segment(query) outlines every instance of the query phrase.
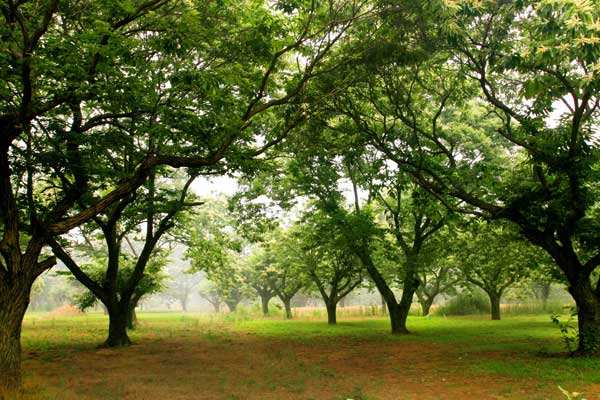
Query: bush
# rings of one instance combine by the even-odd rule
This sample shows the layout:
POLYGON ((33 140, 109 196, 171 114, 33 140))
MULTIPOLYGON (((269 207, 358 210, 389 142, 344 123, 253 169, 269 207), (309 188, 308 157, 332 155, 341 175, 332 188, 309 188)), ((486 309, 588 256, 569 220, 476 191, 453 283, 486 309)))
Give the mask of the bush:
POLYGON ((451 298, 447 303, 435 309, 435 313, 441 315, 446 315, 450 316, 457 315, 466 315, 490 313, 490 308, 489 299, 484 294, 477 292, 472 293, 470 292, 459 293, 456 297, 451 298))

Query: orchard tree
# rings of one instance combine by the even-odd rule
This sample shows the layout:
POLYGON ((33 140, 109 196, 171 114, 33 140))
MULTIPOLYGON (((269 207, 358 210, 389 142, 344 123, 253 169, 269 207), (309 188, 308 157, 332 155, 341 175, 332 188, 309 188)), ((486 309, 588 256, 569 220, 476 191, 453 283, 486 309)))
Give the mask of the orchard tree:
POLYGON ((327 216, 317 210, 313 212, 308 211, 302 219, 292 229, 292 234, 296 236, 301 246, 303 264, 302 268, 306 271, 308 277, 321 296, 326 307, 329 325, 336 324, 337 320, 336 311, 338 303, 362 283, 363 279, 363 268, 359 260, 341 237, 335 235, 328 229, 327 216))
POLYGON ((222 299, 216 286, 211 282, 205 279, 200 285, 198 293, 203 299, 210 303, 213 308, 215 313, 220 313, 221 309, 222 299))
POLYGON ((338 93, 338 111, 352 122, 370 144, 451 209, 495 220, 508 220, 518 226, 523 237, 546 251, 562 272, 577 306, 579 329, 578 355, 591 355, 600 353, 600 290, 596 272, 600 262, 597 216, 598 191, 596 187, 598 147, 595 133, 598 122, 600 71, 597 66, 600 50, 595 21, 599 18, 600 9, 595 2, 557 1, 474 2, 466 0, 391 8, 383 15, 377 34, 367 35, 359 47, 371 49, 369 58, 353 66, 352 75, 340 73, 330 86, 352 88, 338 93))
POLYGON ((541 266, 536 262, 540 258, 535 254, 540 252, 530 244, 517 236, 513 229, 505 224, 493 224, 474 220, 466 229, 457 234, 458 245, 455 247, 457 251, 453 257, 466 282, 476 286, 484 291, 490 299, 491 320, 500 320, 501 316, 500 304, 502 297, 510 287, 527 277, 533 269, 541 266))
MULTIPOLYGON (((427 252, 427 246, 447 223, 448 218, 447 211, 437 200, 424 190, 407 181, 400 176, 396 175, 386 191, 378 194, 380 201, 384 208, 387 222, 386 230, 392 234, 401 253, 402 272, 398 279, 402 284, 402 295, 399 305, 399 317, 400 329, 408 333, 406 322, 415 294, 423 283, 420 278, 426 268, 426 263, 431 260, 424 260, 432 254, 427 252)), ((427 297, 432 301, 432 296, 427 297)))
POLYGON ((271 254, 266 251, 263 247, 257 247, 246 260, 243 272, 245 280, 250 287, 254 290, 261 300, 261 306, 262 312, 265 317, 269 315, 269 303, 271 299, 278 296, 273 286, 275 277, 274 263, 274 259, 271 254))
POLYGON ((224 4, 162 0, 100 1, 46 1, 9 1, 0 5, 3 21, 0 27, 0 131, 2 135, 0 146, 0 219, 1 223, 0 310, 0 352, 0 390, 12 394, 20 389, 20 340, 21 324, 35 278, 54 264, 56 259, 43 252, 48 242, 97 217, 119 201, 136 193, 157 166, 204 168, 235 169, 280 142, 303 119, 300 104, 305 101, 303 94, 333 48, 364 10, 363 5, 355 2, 303 4, 249 2, 224 4), (143 157, 134 160, 133 173, 106 186, 105 175, 96 172, 96 157, 118 146, 121 141, 99 145, 97 135, 140 117, 153 124, 147 130, 155 139, 143 157), (300 55, 303 62, 293 62, 300 55))
POLYGON ((202 279, 201 275, 197 273, 188 273, 188 266, 177 263, 172 265, 168 265, 166 269, 169 278, 165 285, 165 294, 179 303, 183 312, 187 312, 189 304, 190 298, 194 292, 198 289, 198 285, 202 279))
POLYGON ((415 292, 421 308, 421 312, 423 316, 429 315, 432 306, 438 296, 454 293, 462 279, 461 273, 453 259, 452 253, 460 242, 456 242, 456 229, 446 227, 424 248, 422 259, 422 266, 418 273, 419 285, 415 292))
POLYGON ((291 306, 291 302, 295 295, 307 285, 307 277, 302 268, 303 256, 298 238, 293 235, 290 230, 276 229, 271 234, 265 244, 267 257, 274 261, 269 270, 271 286, 273 290, 284 306, 285 314, 286 319, 292 319, 293 315, 291 306))
MULTIPOLYGON (((131 344, 127 332, 127 328, 141 294, 152 287, 150 277, 144 281, 146 269, 151 266, 157 254, 157 249, 166 244, 165 240, 167 232, 177 223, 178 214, 190 204, 186 199, 189 188, 195 177, 190 177, 178 191, 169 186, 157 187, 153 175, 146 185, 147 192, 140 202, 133 198, 126 198, 119 201, 100 216, 94 217, 91 231, 100 231, 101 237, 105 243, 101 251, 105 251, 107 256, 102 259, 104 267, 101 273, 97 263, 94 268, 86 269, 76 258, 71 256, 57 240, 49 239, 49 244, 56 255, 79 281, 91 291, 94 297, 101 301, 106 308, 109 316, 108 337, 105 342, 105 346, 112 347, 125 346, 131 344), (135 260, 133 265, 127 263, 129 257, 122 257, 124 250, 135 260), (135 242, 137 238, 141 244, 141 250, 136 249, 135 242)), ((163 259, 153 266, 163 268, 167 260, 163 259)), ((156 275, 157 271, 151 271, 149 276, 156 275)), ((84 238, 89 234, 82 231, 84 238)), ((93 246, 88 239, 89 247, 93 246)))
MULTIPOLYGON (((143 298, 160 292, 164 289, 167 276, 164 272, 163 268, 168 261, 168 253, 159 250, 154 252, 153 256, 145 268, 144 276, 136 286, 134 292, 129 301, 128 313, 126 317, 126 324, 128 329, 135 329, 137 322, 137 318, 135 309, 143 298)), ((106 274, 107 254, 105 246, 101 246, 97 249, 86 249, 85 252, 89 260, 81 265, 81 268, 87 276, 97 282, 102 282, 106 274)), ((120 256, 116 287, 116 291, 120 296, 125 290, 126 286, 134 271, 137 259, 135 255, 121 252, 120 256)), ((74 301, 76 306, 83 311, 93 307, 97 304, 100 299, 93 292, 86 288, 84 292, 74 297, 74 301)), ((108 307, 102 302, 105 309, 108 311, 108 307)), ((74 279, 72 275, 70 277, 74 279)))

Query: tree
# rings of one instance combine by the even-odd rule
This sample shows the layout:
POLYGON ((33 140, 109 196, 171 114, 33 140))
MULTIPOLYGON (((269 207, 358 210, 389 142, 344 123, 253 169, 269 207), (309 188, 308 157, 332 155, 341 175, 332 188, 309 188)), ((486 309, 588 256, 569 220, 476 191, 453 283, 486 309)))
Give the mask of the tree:
POLYGON ((197 288, 202 278, 200 274, 188 272, 189 267, 179 261, 175 263, 167 266, 167 272, 170 279, 168 281, 165 288, 165 293, 170 297, 178 301, 183 312, 187 312, 190 297, 197 288))
POLYGON ((298 222, 292 234, 296 235, 303 254, 303 268, 321 296, 326 307, 329 324, 336 324, 337 320, 336 311, 338 303, 343 300, 346 296, 363 282, 363 268, 356 256, 351 249, 347 248, 343 239, 337 237, 326 231, 327 224, 321 224, 327 217, 316 211, 306 215, 298 222))
POLYGON ((286 319, 292 319, 293 315, 291 306, 291 302, 294 297, 302 288, 306 286, 306 277, 302 270, 302 255, 297 238, 294 237, 289 230, 284 231, 279 229, 272 232, 269 239, 265 244, 266 247, 267 257, 273 260, 268 272, 271 285, 273 290, 284 306, 286 319))
POLYGON ((207 301, 213 306, 215 313, 219 313, 221 309, 222 300, 220 296, 219 292, 215 285, 209 281, 205 280, 201 285, 198 292, 201 297, 207 301))
POLYGON ((461 276, 456 264, 452 259, 452 253, 457 245, 455 238, 456 231, 452 228, 445 227, 435 239, 428 244, 423 253, 422 267, 418 273, 420 283, 415 293, 420 304, 423 317, 429 315, 431 307, 438 296, 444 294, 451 294, 458 285, 461 280, 461 276))
MULTIPOLYGON (((80 282, 92 292, 93 296, 102 302, 106 308, 109 316, 108 337, 105 342, 105 346, 112 347, 126 346, 130 344, 126 326, 131 325, 131 321, 140 298, 147 290, 155 291, 151 276, 159 272, 150 270, 147 278, 145 274, 147 267, 162 268, 167 263, 164 259, 157 264, 153 260, 157 255, 156 248, 165 243, 163 239, 165 235, 177 222, 177 216, 188 204, 186 200, 187 194, 194 177, 188 178, 181 189, 173 191, 170 187, 156 187, 154 177, 148 181, 148 194, 141 202, 131 198, 126 198, 118 202, 103 215, 94 217, 94 224, 91 230, 100 230, 106 247, 100 251, 106 251, 107 256, 100 259, 104 262, 104 268, 99 272, 99 264, 88 270, 67 253, 62 245, 54 239, 47 240, 54 252, 80 282), (133 265, 122 265, 122 261, 127 259, 122 256, 125 243, 129 246, 129 251, 135 261, 133 265), (132 243, 133 235, 140 235, 142 246, 139 252, 132 243)), ((89 239, 86 244, 89 250, 96 251, 89 239)))
MULTIPOLYGON (((50 0, 37 2, 8 2, 0 7, 5 23, 0 26, 1 47, 0 66, 0 174, 0 207, 2 262, 0 269, 0 325, 8 328, 0 331, 0 390, 12 393, 20 388, 20 331, 31 288, 37 276, 56 263, 43 252, 49 241, 82 225, 136 192, 158 166, 225 169, 235 169, 283 140, 303 116, 296 106, 304 101, 301 96, 332 49, 362 10, 361 4, 276 4, 277 11, 260 2, 245 2, 241 5, 159 0, 117 2, 109 1, 66 1, 50 0), (102 155, 107 143, 98 146, 98 133, 117 132, 122 124, 140 118, 153 124, 145 130, 156 139, 141 158, 133 160, 132 173, 109 186, 95 170, 97 156, 102 155), (289 62, 302 53, 303 63, 289 62)), ((111 143, 110 150, 126 140, 111 143)))
POLYGON ((277 295, 277 294, 273 287, 274 272, 272 266, 273 259, 269 256, 263 247, 258 247, 248 258, 243 273, 245 280, 248 284, 254 290, 261 300, 261 306, 262 312, 265 317, 269 315, 269 303, 271 299, 277 295))
MULTIPOLYGON (((476 3, 466 1, 436 3, 433 7, 397 7, 385 15, 372 57, 353 71, 351 90, 339 92, 339 111, 350 119, 371 145, 411 175, 416 182, 444 202, 449 208, 494 220, 510 220, 530 242, 544 249, 562 271, 578 309, 579 333, 578 354, 598 354, 600 347, 600 296, 594 272, 600 264, 596 211, 598 198, 595 186, 598 148, 593 132, 599 116, 597 90, 600 77, 596 64, 600 50, 591 22, 598 18, 599 9, 593 2, 559 2, 547 1, 492 2, 476 3), (406 21, 414 23, 408 30, 406 21)), ((342 76, 336 87, 347 86, 348 78, 342 76)), ((371 36, 363 46, 374 46, 371 36)))
POLYGON ((397 245, 402 252, 403 274, 399 279, 402 283, 402 296, 398 307, 400 330, 407 333, 406 322, 413 300, 414 295, 423 283, 419 278, 425 268, 425 263, 423 251, 427 245, 446 224, 448 218, 447 211, 438 204, 437 200, 421 189, 410 184, 402 182, 401 176, 395 176, 395 182, 383 193, 379 193, 380 201, 384 208, 387 216, 387 229, 394 237, 397 245))
POLYGON ((513 285, 527 276, 536 265, 535 249, 528 243, 522 240, 508 227, 500 225, 496 226, 483 222, 476 222, 471 224, 467 230, 460 233, 459 238, 458 252, 454 254, 454 258, 466 281, 480 288, 489 296, 492 320, 500 320, 501 316, 500 304, 503 294, 513 285))
MULTIPOLYGON (((168 262, 168 254, 161 250, 153 252, 155 253, 145 268, 143 277, 135 287, 134 292, 129 301, 128 314, 126 318, 126 324, 128 329, 135 329, 137 322, 136 309, 142 298, 162 291, 167 277, 163 270, 164 265, 168 262)), ((98 249, 89 249, 85 252, 90 260, 81 265, 81 268, 88 277, 96 282, 102 282, 106 274, 107 257, 105 248, 98 249)), ((119 270, 117 276, 116 291, 121 297, 134 272, 137 261, 135 255, 124 253, 120 253, 119 270)), ((91 290, 87 289, 84 292, 75 297, 75 304, 83 311, 94 306, 100 300, 91 290)), ((108 306, 104 305, 108 312, 108 306)))
POLYGON ((233 313, 242 299, 248 295, 249 289, 244 274, 244 261, 247 242, 237 233, 237 221, 228 210, 226 198, 217 198, 215 199, 206 199, 203 205, 188 222, 189 227, 188 231, 186 256, 191 262, 190 272, 204 272, 207 278, 213 285, 220 298, 233 313))

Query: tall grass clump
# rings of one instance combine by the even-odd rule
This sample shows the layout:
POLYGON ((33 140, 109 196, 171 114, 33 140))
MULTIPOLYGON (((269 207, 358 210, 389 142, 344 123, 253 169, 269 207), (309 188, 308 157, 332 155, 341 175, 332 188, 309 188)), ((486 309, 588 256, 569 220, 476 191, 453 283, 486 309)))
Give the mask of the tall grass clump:
POLYGON ((552 314, 560 315, 565 313, 565 308, 570 305, 560 301, 554 301, 544 304, 538 301, 530 301, 526 302, 506 304, 502 305, 502 310, 505 314, 512 315, 529 315, 552 314))
POLYGON ((446 303, 435 309, 435 313, 439 315, 455 316, 490 313, 490 306, 488 298, 484 294, 476 292, 473 293, 469 292, 463 292, 452 298, 446 303))

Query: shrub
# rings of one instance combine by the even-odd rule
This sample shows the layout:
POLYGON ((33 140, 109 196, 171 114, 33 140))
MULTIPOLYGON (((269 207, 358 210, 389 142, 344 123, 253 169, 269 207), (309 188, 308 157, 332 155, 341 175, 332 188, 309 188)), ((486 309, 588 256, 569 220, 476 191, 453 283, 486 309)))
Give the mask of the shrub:
POLYGON ((452 298, 445 304, 435 309, 435 313, 441 315, 466 315, 490 313, 490 308, 489 299, 484 294, 477 292, 463 292, 452 298))

